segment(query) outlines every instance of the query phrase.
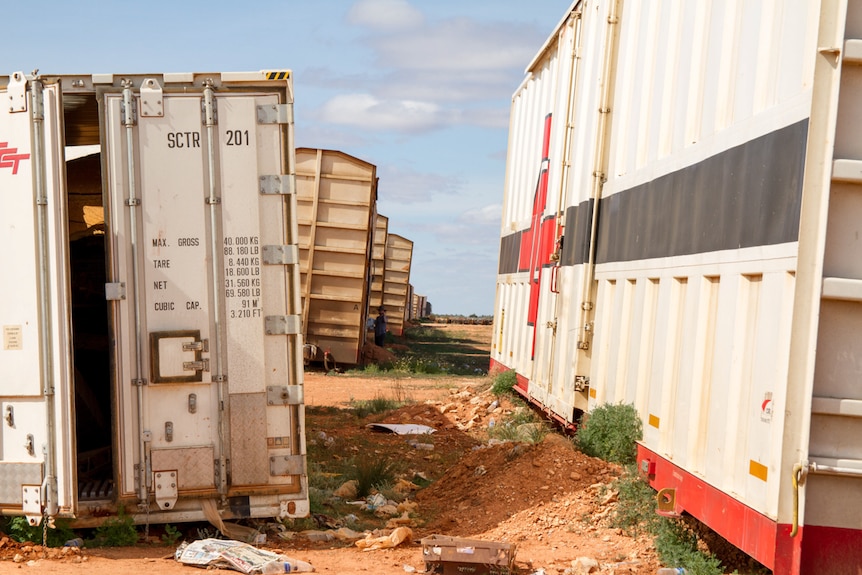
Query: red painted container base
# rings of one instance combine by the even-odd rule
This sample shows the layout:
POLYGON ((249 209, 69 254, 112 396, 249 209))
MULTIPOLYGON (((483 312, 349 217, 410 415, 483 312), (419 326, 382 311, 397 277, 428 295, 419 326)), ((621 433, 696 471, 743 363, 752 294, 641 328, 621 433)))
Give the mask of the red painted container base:
MULTIPOLYGON (((862 530, 812 525, 800 526, 796 535, 791 537, 791 525, 777 522, 747 506, 643 446, 638 444, 638 467, 649 472, 650 485, 657 490, 668 488, 675 490, 671 513, 689 513, 740 549, 773 571, 773 575, 862 575, 862 530)), ((561 419, 530 398, 528 379, 518 374, 515 391, 556 419, 561 419)), ((490 369, 509 369, 503 364, 492 359, 490 369)))
POLYGON ((812 525, 800 526, 795 537, 790 537, 791 525, 779 523, 745 505, 641 445, 638 445, 638 467, 654 470, 654 475, 649 476, 651 486, 658 490, 669 488, 675 489, 674 509, 677 513, 688 512, 737 547, 773 571, 773 575, 862 575, 862 530, 846 529, 812 525))

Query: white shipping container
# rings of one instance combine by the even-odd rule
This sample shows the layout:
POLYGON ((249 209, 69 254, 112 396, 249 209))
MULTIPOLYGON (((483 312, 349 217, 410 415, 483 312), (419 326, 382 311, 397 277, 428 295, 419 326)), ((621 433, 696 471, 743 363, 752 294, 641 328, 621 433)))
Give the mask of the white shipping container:
POLYGON ((223 518, 308 515, 308 494, 306 477, 293 131, 293 89, 289 71, 209 74, 30 76, 18 73, 0 79, 4 107, 0 111, 0 239, 6 247, 0 259, 9 274, 0 299, 3 345, 0 349, 0 408, 5 416, 0 431, 0 507, 4 514, 26 515, 34 525, 47 516, 75 517, 78 525, 96 524, 95 511, 126 509, 138 523, 204 520, 212 504, 223 518), (92 146, 96 154, 81 152, 79 146, 92 146))
POLYGON ((859 263, 862 199, 862 145, 856 125, 862 69, 862 4, 833 1, 703 2, 598 0, 574 3, 533 62, 513 98, 491 364, 518 371, 518 391, 566 424, 575 424, 582 413, 604 403, 633 403, 645 426, 637 454, 640 470, 659 491, 660 512, 693 515, 779 575, 855 573, 862 565, 862 446, 857 439, 862 422, 862 394, 858 386, 862 314, 862 267, 859 263))

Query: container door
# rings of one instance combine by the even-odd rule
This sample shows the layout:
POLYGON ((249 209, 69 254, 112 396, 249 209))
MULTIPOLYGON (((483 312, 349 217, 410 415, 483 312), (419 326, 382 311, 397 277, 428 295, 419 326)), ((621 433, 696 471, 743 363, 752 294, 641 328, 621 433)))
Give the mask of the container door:
POLYGON ((57 85, 46 86, 17 73, 9 77, 7 86, 0 89, 0 100, 11 104, 0 107, 0 243, 0 269, 4 271, 3 296, 0 300, 0 325, 3 329, 0 362, 0 506, 12 513, 24 513, 35 526, 43 516, 74 513, 75 502, 73 465, 69 337, 68 272, 64 233, 65 211, 62 168, 62 106, 57 85))
MULTIPOLYGON (((818 84, 813 108, 826 110, 819 116, 812 113, 809 142, 834 142, 831 159, 829 146, 822 144, 822 156, 813 156, 813 160, 833 169, 819 173, 817 205, 826 212, 826 226, 822 260, 822 277, 813 284, 820 287, 819 318, 814 346, 814 364, 807 474, 803 487, 804 500, 801 572, 842 573, 857 569, 862 562, 862 500, 859 496, 862 489, 862 373, 862 261, 859 257, 862 239, 862 140, 856 127, 862 111, 862 39, 858 30, 851 26, 855 8, 847 8, 847 23, 844 29, 842 10, 836 14, 832 42, 843 34, 844 50, 818 64, 823 71, 818 84), (834 125, 821 121, 826 116, 834 125)), ((815 241, 804 222, 799 243, 815 241)), ((809 281, 803 274, 805 260, 800 256, 800 278, 809 281)))
POLYGON ((279 183, 284 142, 278 120, 261 119, 261 108, 279 115, 279 93, 221 93, 212 87, 185 88, 181 93, 163 91, 158 79, 146 79, 141 86, 102 94, 106 139, 110 241, 110 290, 115 291, 119 404, 119 496, 154 497, 160 510, 171 509, 184 494, 227 496, 235 488, 280 486, 278 492, 299 492, 302 469, 299 440, 301 387, 291 380, 287 334, 299 334, 299 317, 287 314, 290 289, 284 265, 297 262, 296 247, 285 245, 285 187, 279 183))

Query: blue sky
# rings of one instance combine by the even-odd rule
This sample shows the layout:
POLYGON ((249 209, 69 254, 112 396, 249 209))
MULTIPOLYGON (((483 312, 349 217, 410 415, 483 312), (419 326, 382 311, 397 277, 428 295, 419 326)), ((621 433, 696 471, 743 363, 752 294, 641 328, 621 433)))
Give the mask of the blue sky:
POLYGON ((37 69, 46 73, 117 73, 235 71, 288 68, 294 71, 297 146, 339 150, 377 165, 379 179, 378 212, 389 217, 389 231, 415 241, 411 277, 416 292, 427 296, 436 313, 489 314, 493 311, 510 103, 513 92, 524 78, 524 69, 564 15, 572 0, 280 0, 236 2, 184 0, 135 2, 100 0, 48 0, 39 2, 37 14, 28 3, 4 1, 4 74, 37 69))

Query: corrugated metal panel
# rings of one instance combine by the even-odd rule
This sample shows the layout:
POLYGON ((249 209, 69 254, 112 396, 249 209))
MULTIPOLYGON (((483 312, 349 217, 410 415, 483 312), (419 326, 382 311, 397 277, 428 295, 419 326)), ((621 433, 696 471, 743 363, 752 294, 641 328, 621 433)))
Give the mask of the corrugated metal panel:
POLYGON ((388 330, 396 336, 402 335, 407 313, 410 271, 412 259, 413 242, 401 236, 391 233, 387 235, 383 301, 386 312, 388 330))
POLYGON ((369 309, 372 313, 383 304, 383 292, 385 268, 385 256, 386 240, 388 232, 388 217, 378 214, 375 219, 375 223, 373 240, 371 285, 369 301, 369 309))
POLYGON ((374 245, 372 241, 378 221, 376 214, 376 166, 337 151, 300 148, 297 152, 297 202, 298 206, 303 299, 303 330, 307 342, 331 353, 338 363, 356 364, 366 337, 365 321, 368 316, 372 258, 374 245))
MULTIPOLYGON (((515 369, 530 381, 525 394, 568 421, 579 394, 571 385, 588 376, 590 407, 609 402, 634 403, 644 423, 643 451, 710 485, 725 501, 685 499, 690 511, 778 573, 841 572, 858 554, 836 564, 825 549, 838 531, 848 547, 856 548, 862 536, 857 519, 862 508, 838 503, 857 500, 862 464, 858 435, 856 378, 859 303, 851 286, 862 279, 857 259, 862 181, 849 166, 862 158, 855 118, 860 117, 857 45, 862 15, 858 6, 843 3, 637 2, 598 0, 583 14, 572 82, 560 62, 565 25, 547 41, 513 100, 503 215, 492 361, 515 369), (535 215, 540 156, 548 156, 548 204, 560 199, 564 238, 555 283, 533 265, 537 232, 535 215), (792 523, 794 494, 789 478, 808 457, 815 463, 799 496, 807 542, 787 537, 780 525, 792 523), (755 535, 719 519, 723 503, 767 519, 755 535), (571 95, 571 115, 560 113, 560 94, 571 95), (564 116, 572 131, 561 137, 556 127, 564 116), (541 125, 551 117, 550 138, 543 139, 541 125), (830 182, 830 168, 837 159, 839 175, 830 182), (590 266, 592 248, 597 250, 598 266, 590 266), (561 191, 555 192, 555 170, 560 173, 561 191), (821 304, 821 284, 830 288, 821 304), (599 234, 592 242, 593 221, 599 234)), ((661 481, 676 481, 672 473, 661 473, 661 481)))

